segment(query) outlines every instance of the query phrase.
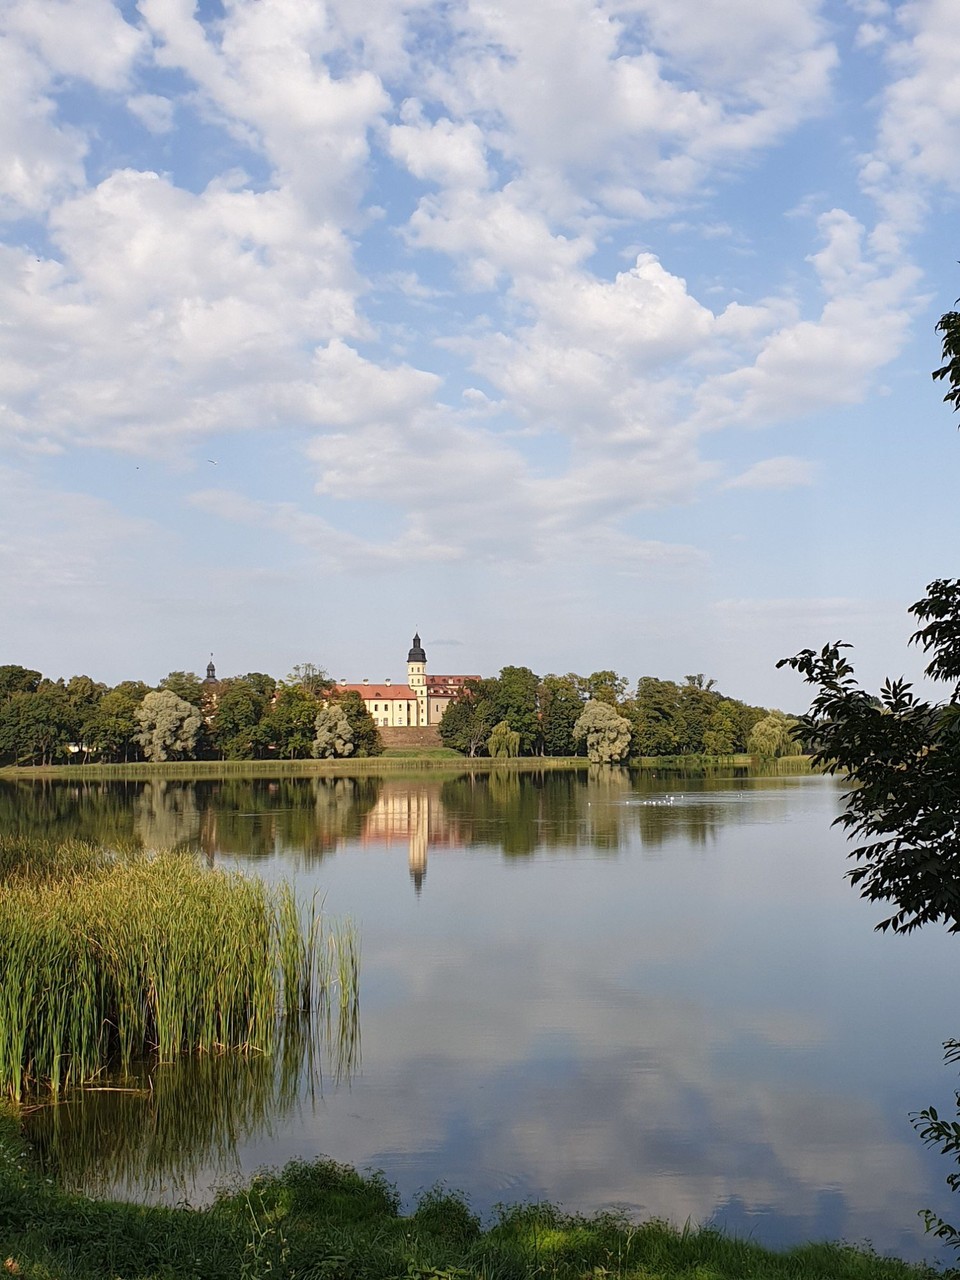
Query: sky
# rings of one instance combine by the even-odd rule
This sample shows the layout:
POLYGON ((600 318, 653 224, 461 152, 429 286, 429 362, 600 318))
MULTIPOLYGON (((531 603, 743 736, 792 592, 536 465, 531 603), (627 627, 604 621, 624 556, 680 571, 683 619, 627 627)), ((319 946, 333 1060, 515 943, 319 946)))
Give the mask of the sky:
POLYGON ((939 382, 937 320, 960 293, 957 199, 960 175, 960 32, 952 0, 524 0, 138 0, 0 0, 0 661, 112 682, 204 668, 212 652, 220 677, 256 670, 281 676, 307 660, 346 680, 402 678, 413 630, 420 630, 431 672, 494 674, 507 663, 555 673, 613 668, 630 678, 706 673, 731 697, 797 711, 809 701, 799 677, 774 665, 800 648, 847 639, 864 683, 922 672, 907 610, 932 579, 960 572, 956 491, 960 436, 939 382))

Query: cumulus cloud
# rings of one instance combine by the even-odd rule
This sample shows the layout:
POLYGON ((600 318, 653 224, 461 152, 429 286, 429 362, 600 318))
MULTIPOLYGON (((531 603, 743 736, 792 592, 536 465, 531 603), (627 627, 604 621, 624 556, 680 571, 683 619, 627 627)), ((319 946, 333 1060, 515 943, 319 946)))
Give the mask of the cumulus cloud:
MULTIPOLYGON (((197 499, 202 510, 248 528, 270 528, 331 564, 371 570, 404 562, 591 563, 620 572, 695 571, 701 552, 658 535, 648 515, 711 494, 817 483, 819 473, 798 455, 767 457, 762 445, 732 478, 703 456, 703 434, 801 417, 866 398, 905 343, 919 286, 901 238, 933 183, 953 183, 949 14, 942 0, 916 0, 894 12, 880 0, 855 0, 847 17, 884 51, 868 63, 890 78, 860 181, 881 206, 877 224, 860 206, 826 208, 804 248, 801 216, 792 221, 793 259, 731 276, 731 253, 756 250, 732 200, 711 208, 714 197, 801 125, 832 109, 837 47, 818 0, 742 0, 706 7, 691 0, 536 0, 524 6, 410 4, 235 0, 213 21, 188 0, 142 0, 135 21, 107 0, 10 1, 0 51, 0 210, 23 221, 0 249, 0 440, 30 456, 92 448, 153 454, 186 466, 203 439, 237 432, 286 452, 301 489, 288 505, 264 500, 253 473, 232 495, 197 499), (369 536, 357 536, 351 513, 370 516, 369 536)), ((807 215, 820 197, 790 198, 807 215)))
POLYGON ((367 134, 389 103, 377 76, 362 67, 334 77, 325 60, 342 52, 323 9, 281 0, 260 0, 233 6, 216 42, 185 0, 142 0, 140 10, 153 37, 157 64, 183 71, 192 78, 210 109, 244 141, 264 154, 281 182, 296 192, 316 215, 349 218, 359 194, 362 168, 369 155, 367 134))

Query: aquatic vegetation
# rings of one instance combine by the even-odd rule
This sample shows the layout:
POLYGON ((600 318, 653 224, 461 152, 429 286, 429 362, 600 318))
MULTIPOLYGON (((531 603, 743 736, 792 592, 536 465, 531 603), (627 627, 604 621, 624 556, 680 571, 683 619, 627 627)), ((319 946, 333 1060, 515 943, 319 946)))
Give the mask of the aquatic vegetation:
POLYGON ((281 1044, 284 1019, 356 997, 358 935, 352 927, 329 928, 316 904, 300 904, 288 886, 269 887, 257 878, 205 868, 191 854, 108 854, 88 846, 68 845, 18 859, 9 845, 0 860, 0 1089, 15 1098, 39 1087, 57 1091, 90 1080, 108 1069, 128 1072, 145 1056, 169 1061, 186 1052, 271 1052, 281 1044))

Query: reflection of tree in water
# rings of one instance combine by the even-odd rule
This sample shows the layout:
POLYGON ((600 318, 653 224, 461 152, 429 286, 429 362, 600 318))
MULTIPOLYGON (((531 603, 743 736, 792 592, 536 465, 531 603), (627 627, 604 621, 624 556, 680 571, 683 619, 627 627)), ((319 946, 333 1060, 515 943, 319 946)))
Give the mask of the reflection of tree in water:
POLYGON ((643 846, 659 847, 671 841, 706 845, 735 813, 725 798, 709 799, 712 788, 730 794, 731 774, 706 777, 703 770, 682 774, 675 770, 666 781, 663 774, 643 773, 616 766, 593 766, 588 771, 530 773, 502 770, 464 775, 443 784, 440 797, 447 812, 455 817, 467 844, 495 844, 510 856, 529 856, 539 849, 584 848, 613 851, 638 834, 643 846))
POLYGON ((208 1186, 212 1176, 222 1178, 238 1169, 238 1148, 245 1139, 265 1131, 296 1108, 301 1097, 314 1098, 326 1082, 348 1082, 359 1064, 359 1014, 356 999, 338 1010, 330 1007, 314 1021, 285 1027, 275 1054, 226 1054, 185 1058, 177 1062, 145 1065, 135 1076, 113 1081, 107 1089, 76 1090, 58 1102, 25 1111, 25 1129, 44 1170, 65 1187, 90 1194, 153 1198, 163 1193, 188 1194, 194 1181, 208 1186))
POLYGON ((197 845, 200 829, 200 817, 194 784, 174 782, 163 779, 154 779, 143 784, 133 803, 134 827, 145 850, 173 849, 197 845))
POLYGON ((465 844, 496 844, 509 856, 528 856, 541 847, 572 846, 582 842, 583 836, 579 797, 583 789, 582 774, 574 772, 519 773, 514 770, 494 770, 488 773, 465 774, 444 783, 439 794, 447 815, 459 825, 465 844))
POLYGON ((279 850, 294 850, 312 860, 321 860, 345 840, 360 835, 364 820, 379 794, 380 778, 228 778, 187 783, 195 796, 198 824, 195 840, 209 858, 221 853, 249 858, 268 858, 279 850))
POLYGON ((231 779, 196 783, 202 817, 200 846, 209 857, 221 853, 257 858, 270 856, 282 849, 295 851, 311 861, 319 861, 346 839, 356 838, 362 830, 365 817, 376 802, 381 783, 377 777, 294 777, 275 779, 231 779))
POLYGON ((128 846, 134 839, 134 819, 131 802, 142 784, 129 782, 77 782, 61 779, 46 779, 37 781, 0 781, 0 827, 5 833, 39 841, 74 838, 109 847, 128 846))

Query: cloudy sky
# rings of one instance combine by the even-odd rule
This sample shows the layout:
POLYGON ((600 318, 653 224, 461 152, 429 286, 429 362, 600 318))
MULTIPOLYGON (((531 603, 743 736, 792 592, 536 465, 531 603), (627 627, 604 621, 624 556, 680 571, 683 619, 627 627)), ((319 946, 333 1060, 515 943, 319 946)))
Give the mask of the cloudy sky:
POLYGON ((930 579, 960 571, 956 509, 960 438, 930 374, 940 355, 934 323, 960 292, 956 223, 960 129, 960 36, 950 0, 525 0, 199 0, 1 0, 0 80, 0 660, 114 681, 202 667, 213 650, 220 675, 318 662, 338 678, 401 676, 413 629, 421 630, 432 671, 492 673, 508 662, 556 672, 613 666, 630 677, 707 672, 731 695, 795 709, 806 701, 796 676, 773 669, 777 657, 839 636, 855 641, 865 680, 921 668, 904 650, 908 607, 930 579))

